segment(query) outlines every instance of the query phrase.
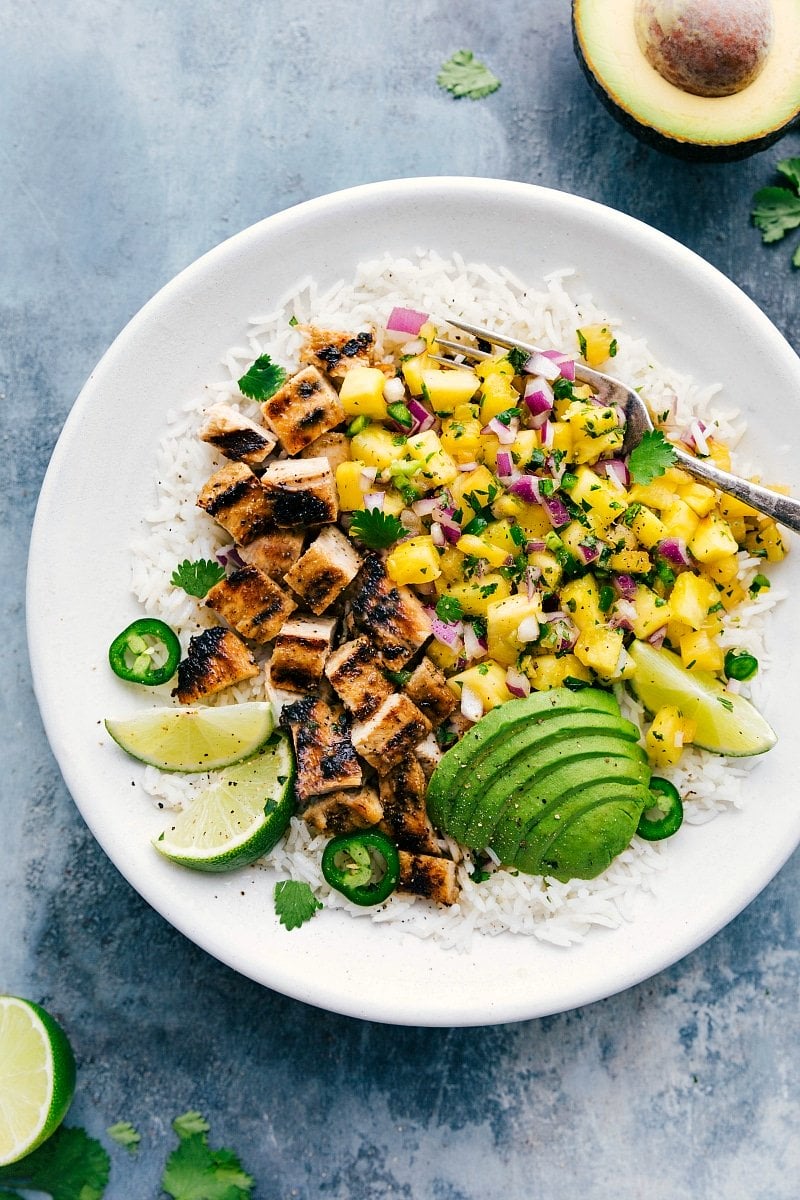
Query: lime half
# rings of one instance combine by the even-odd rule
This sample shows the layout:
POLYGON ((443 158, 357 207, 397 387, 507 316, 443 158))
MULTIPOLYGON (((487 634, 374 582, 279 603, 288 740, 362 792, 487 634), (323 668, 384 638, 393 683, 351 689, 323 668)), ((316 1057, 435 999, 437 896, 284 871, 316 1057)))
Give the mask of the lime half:
POLYGON ((160 853, 175 863, 202 871, 221 872, 249 865, 272 849, 286 830, 294 808, 294 761, 287 735, 276 732, 256 755, 219 773, 207 788, 203 789, 187 809, 179 813, 153 844, 160 853))
POLYGON ((75 1060, 65 1033, 54 1019, 43 1009, 34 1003, 11 996, 0 996, 0 1167, 16 1162, 34 1149, 53 1133, 65 1116, 73 1096, 76 1074, 75 1060))
POLYGON ((727 691, 722 683, 711 674, 700 671, 686 671, 677 655, 663 648, 657 648, 640 641, 634 641, 629 650, 636 669, 629 681, 636 696, 652 714, 665 705, 676 705, 683 714, 696 722, 695 746, 720 754, 739 757, 762 754, 774 746, 777 740, 776 734, 755 707, 744 697, 727 691))
POLYGON ((250 756, 266 742, 274 728, 273 710, 269 703, 256 701, 215 707, 165 707, 147 710, 127 719, 105 721, 106 730, 122 749, 138 760, 166 771, 199 772, 228 766, 250 756))

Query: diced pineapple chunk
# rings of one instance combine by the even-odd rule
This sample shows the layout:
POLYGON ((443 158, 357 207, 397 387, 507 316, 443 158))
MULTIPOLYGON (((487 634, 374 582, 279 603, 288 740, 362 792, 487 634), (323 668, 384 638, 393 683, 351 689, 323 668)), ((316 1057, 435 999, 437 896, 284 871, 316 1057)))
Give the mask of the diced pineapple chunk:
POLYGON ((528 556, 529 564, 541 573, 541 577, 546 587, 552 590, 556 589, 562 577, 563 571, 562 567, 555 556, 548 550, 530 552, 528 556))
POLYGON ((538 618, 541 612, 541 603, 539 595, 534 595, 530 600, 525 594, 515 594, 489 604, 486 611, 488 646, 489 655, 499 662, 508 666, 515 664, 519 653, 528 642, 536 641, 538 634, 538 618))
POLYGON ((545 508, 538 504, 526 502, 519 497, 509 494, 504 494, 494 502, 492 510, 495 515, 502 518, 512 518, 524 533, 527 540, 541 540, 553 529, 545 508))
POLYGON ((520 554, 527 536, 518 529, 517 534, 519 542, 512 532, 512 524, 508 519, 491 521, 481 535, 485 541, 504 550, 506 554, 515 557, 520 554))
POLYGON ((622 573, 635 574, 648 574, 653 564, 646 550, 621 550, 609 556, 608 563, 611 570, 622 573))
POLYGON ((432 639, 427 648, 425 653, 442 671, 446 672, 452 670, 460 657, 462 652, 460 645, 454 650, 449 647, 434 639, 432 639))
POLYGON ((700 518, 694 509, 685 500, 678 498, 672 504, 661 512, 661 519, 666 529, 666 536, 687 541, 693 536, 700 522, 700 518))
POLYGON ((345 413, 349 416, 364 415, 373 418, 385 418, 387 414, 387 405, 383 393, 386 377, 380 369, 371 367, 353 367, 348 371, 343 380, 339 394, 339 398, 345 413))
POLYGON ((447 592, 460 601, 464 613, 470 616, 485 616, 489 605, 493 602, 511 595, 511 585, 505 577, 497 573, 488 573, 482 576, 473 578, 462 583, 454 583, 448 586, 447 592))
POLYGON ((499 414, 519 405, 520 395, 514 388, 509 376, 498 373, 487 376, 481 383, 481 404, 480 415, 484 425, 499 414))
POLYGON ((581 465, 575 470, 576 480, 570 492, 570 497, 586 514, 588 520, 594 530, 600 533, 621 516, 625 509, 625 503, 620 500, 620 494, 610 482, 602 479, 587 466, 581 465))
POLYGON ((598 584, 592 575, 585 576, 571 580, 561 586, 559 593, 559 603, 561 608, 569 614, 570 618, 580 631, 587 631, 603 624, 603 615, 600 609, 598 584))
POLYGON ((647 549, 652 549, 667 536, 667 530, 664 524, 654 512, 645 505, 640 505, 629 523, 639 543, 647 549))
POLYGON ((480 508, 490 503, 498 493, 499 489, 497 481, 487 467, 482 465, 471 471, 460 472, 450 486, 450 492, 457 507, 463 507, 466 522, 468 513, 476 506, 480 508), (470 496, 474 501, 474 505, 470 503, 470 496))
POLYGON ((441 569, 438 552, 431 539, 427 534, 409 538, 395 545, 388 555, 386 562, 386 570, 389 578, 399 585, 430 583, 441 575, 441 569))
POLYGON ((507 551, 480 536, 472 534, 463 534, 456 543, 456 549, 463 554, 485 560, 490 566, 499 567, 509 565, 509 555, 507 551))
POLYGON ((598 367, 616 354, 617 346, 615 337, 609 325, 599 323, 582 326, 576 330, 581 354, 587 364, 591 367, 598 367))
POLYGON ((447 682, 456 696, 461 697, 463 687, 467 685, 480 698, 485 713, 513 698, 506 684, 506 669, 498 663, 488 659, 450 678, 447 682))
POLYGON ((713 511, 701 519, 694 533, 688 543, 688 548, 698 561, 704 563, 711 563, 736 553, 738 547, 734 536, 728 523, 713 511))
POLYGON ((685 746, 691 743, 695 735, 695 722, 682 714, 676 706, 669 705, 661 707, 656 713, 652 723, 645 737, 645 747, 652 766, 667 767, 675 765, 679 761, 685 746))
POLYGON ((698 670, 715 673, 721 670, 724 664, 724 653, 722 649, 707 630, 702 629, 686 633, 680 640, 679 646, 681 658, 684 666, 689 670, 698 670))
POLYGON ((563 686, 565 679, 578 679, 589 683, 592 678, 591 671, 572 653, 558 656, 554 654, 536 655, 525 655, 521 661, 520 668, 530 681, 533 688, 539 691, 549 690, 556 687, 563 686))
POLYGON ((450 455, 445 452, 438 435, 432 430, 411 435, 407 440, 409 454, 420 463, 420 474, 429 484, 430 488, 446 486, 454 481, 459 475, 458 467, 450 455))
POLYGON ((479 380, 472 370, 462 368, 448 369, 423 369, 421 376, 424 394, 435 412, 439 413, 452 412, 456 407, 469 401, 478 390, 479 380))
POLYGON ((617 428, 595 437, 579 437, 573 434, 572 450, 570 454, 571 460, 575 463, 591 465, 598 462, 600 458, 613 456, 621 450, 624 440, 624 433, 622 429, 617 428))
POLYGON ((703 572, 716 583, 728 584, 737 578, 739 569, 739 560, 737 554, 733 553, 726 557, 703 565, 703 572))
POLYGON ((731 456, 728 447, 723 443, 711 437, 708 441, 709 456, 713 464, 717 467, 725 471, 730 472, 731 468, 731 456))
POLYGON ((457 582, 463 580, 463 571, 464 557, 453 545, 447 545, 441 553, 439 557, 439 563, 442 573, 442 577, 448 582, 457 582))
POLYGON ((676 501, 676 490, 662 477, 647 484, 636 483, 629 490, 628 495, 631 503, 640 503, 658 510, 666 509, 676 501))
POLYGON ((638 584, 632 602, 636 610, 636 615, 633 621, 633 629, 635 636, 641 640, 645 640, 657 631, 665 626, 672 616, 672 606, 650 588, 643 584, 638 584))
POLYGON ((753 555, 764 557, 770 562, 779 562, 787 555, 787 546, 780 529, 769 519, 754 531, 748 532, 745 537, 744 542, 746 549, 753 555))
POLYGON ((418 397, 422 395, 424 390, 423 377, 423 372, 433 367, 434 363, 427 352, 423 353, 407 359, 401 364, 401 370, 406 384, 412 395, 418 397))
POLYGON ((670 595, 669 606, 672 617, 696 631, 706 626, 709 616, 709 611, 715 608, 720 598, 714 583, 707 578, 685 571, 678 575, 670 595))
POLYGON ((394 434, 383 426, 375 424, 371 424, 351 439, 351 457, 365 464, 385 471, 397 460, 408 458, 404 435, 394 434))
POLYGON ((692 480, 679 488, 679 494, 682 500, 689 505, 698 516, 703 517, 708 515, 715 506, 718 498, 714 489, 696 480, 692 480))
POLYGON ((361 485, 362 473, 365 465, 359 461, 349 460, 339 464, 336 469, 336 483, 339 501, 339 506, 342 511, 355 511, 364 508, 364 491, 361 485))
POLYGON ((444 450, 451 455, 458 464, 465 464, 478 461, 482 452, 481 423, 477 418, 471 417, 462 420, 457 414, 452 417, 443 421, 441 436, 441 442, 444 450))
POLYGON ((623 630, 600 625, 594 628, 587 628, 580 633, 574 648, 574 654, 584 665, 590 668, 603 678, 610 679, 616 675, 620 666, 623 653, 623 630))

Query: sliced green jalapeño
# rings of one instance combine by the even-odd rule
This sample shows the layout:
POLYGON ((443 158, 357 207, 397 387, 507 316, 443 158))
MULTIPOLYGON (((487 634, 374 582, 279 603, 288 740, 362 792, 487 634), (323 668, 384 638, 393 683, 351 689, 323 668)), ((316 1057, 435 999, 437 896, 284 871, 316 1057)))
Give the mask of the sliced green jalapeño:
POLYGON ((367 906, 379 904, 388 898, 397 886, 400 872, 399 856, 396 846, 385 835, 373 830, 335 836, 326 846, 321 861, 323 876, 329 885, 356 905, 367 906))
POLYGON ((652 805, 643 812, 637 828, 637 834, 645 840, 653 841, 662 840, 671 836, 680 828, 683 820, 683 805, 678 791, 672 783, 662 778, 654 776, 650 778, 649 787, 653 801, 652 805))
POLYGON ((141 618, 128 625, 111 643, 108 654, 111 667, 117 676, 125 680, 151 686, 155 686, 167 682, 175 674, 181 654, 180 642, 172 629, 162 621, 155 618, 141 618))

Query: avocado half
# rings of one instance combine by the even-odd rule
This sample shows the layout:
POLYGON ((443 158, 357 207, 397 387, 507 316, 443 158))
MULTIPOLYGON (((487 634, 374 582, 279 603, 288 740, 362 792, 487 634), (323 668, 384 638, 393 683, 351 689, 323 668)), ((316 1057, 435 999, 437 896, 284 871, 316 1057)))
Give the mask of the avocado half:
POLYGON ((764 66, 754 80, 736 94, 708 97, 691 93, 667 81, 648 60, 637 39, 635 23, 636 0, 573 0, 572 17, 574 48, 589 81, 607 108, 627 129, 649 145, 682 158, 700 161, 729 161, 744 158, 771 145, 787 132, 800 115, 800 3, 796 0, 772 0, 774 35, 764 66))

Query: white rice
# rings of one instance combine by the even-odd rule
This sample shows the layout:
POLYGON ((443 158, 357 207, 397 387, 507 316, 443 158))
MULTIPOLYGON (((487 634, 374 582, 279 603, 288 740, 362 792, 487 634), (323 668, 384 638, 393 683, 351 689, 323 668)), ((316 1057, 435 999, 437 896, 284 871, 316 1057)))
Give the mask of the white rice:
MULTIPOLYGON (((383 327, 394 305, 424 310, 443 323, 449 314, 540 345, 577 353, 576 327, 597 322, 611 325, 619 345, 612 371, 647 397, 654 411, 671 410, 665 432, 675 435, 686 429, 692 419, 701 416, 729 446, 735 447, 744 431, 738 413, 719 404, 719 386, 703 386, 654 360, 643 340, 627 331, 623 314, 600 310, 577 275, 569 269, 554 270, 535 291, 507 271, 419 250, 414 258, 382 259, 361 264, 353 282, 341 281, 324 292, 308 277, 273 310, 252 318, 240 344, 226 351, 217 378, 180 410, 169 414, 158 450, 156 499, 146 518, 150 532, 133 547, 132 589, 149 614, 163 619, 179 632, 185 649, 191 634, 216 622, 205 606, 168 583, 173 570, 182 559, 211 558, 230 539, 195 503, 198 491, 222 460, 196 436, 206 407, 224 401, 257 418, 259 407, 241 396, 236 382, 255 358, 264 353, 293 370, 300 340, 289 319, 336 328, 383 327)), ((354 918, 397 924, 405 931, 466 951, 474 934, 519 933, 561 946, 574 945, 594 927, 613 928, 635 917, 637 897, 654 889, 659 873, 668 868, 674 843, 652 844, 637 838, 599 879, 566 883, 498 870, 485 883, 472 884, 465 862, 459 865, 460 901, 450 909, 438 909, 412 896, 397 894, 379 909, 359 909, 328 888, 321 874, 320 857, 326 840, 296 817, 284 841, 263 861, 281 877, 307 881, 327 908, 341 908, 354 918)), ((685 823, 698 825, 743 802, 742 781, 749 770, 742 760, 722 758, 688 747, 677 767, 667 773, 685 799, 685 823)), ((774 588, 760 593, 743 611, 725 617, 721 644, 748 649, 768 668, 764 629, 767 613, 781 597, 774 588)), ((168 776, 148 767, 143 786, 161 807, 183 808, 208 778, 168 776)), ((263 677, 221 694, 216 703, 266 698, 263 677)), ((616 688, 624 713, 642 727, 644 712, 622 687, 616 688)), ((740 579, 745 588, 764 564, 741 553, 740 579)), ((749 465, 738 461, 738 470, 749 474, 749 465)))

